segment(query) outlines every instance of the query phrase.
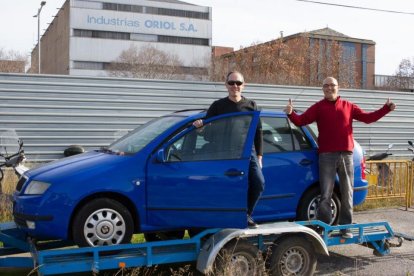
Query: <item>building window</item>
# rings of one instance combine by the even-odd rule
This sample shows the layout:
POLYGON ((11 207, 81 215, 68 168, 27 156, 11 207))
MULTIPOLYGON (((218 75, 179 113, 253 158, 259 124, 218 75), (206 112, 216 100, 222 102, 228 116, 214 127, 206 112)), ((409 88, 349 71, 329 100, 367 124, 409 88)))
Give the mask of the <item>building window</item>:
POLYGON ((103 62, 99 62, 81 61, 74 61, 73 64, 73 69, 78 69, 95 70, 103 70, 104 66, 103 62))
POLYGON ((104 10, 110 10, 121 11, 141 13, 160 15, 172 16, 189 18, 204 19, 209 20, 209 13, 195 11, 181 10, 164 8, 154 7, 135 5, 120 4, 104 2, 102 6, 104 10))
POLYGON ((158 41, 158 37, 157 35, 147 34, 131 33, 130 36, 130 40, 139 41, 153 42, 157 42, 158 41))
POLYGON ((103 6, 102 6, 104 10, 118 10, 117 6, 119 5, 115 3, 103 3, 103 6))
POLYGON ((126 40, 130 40, 130 33, 118 32, 102 31, 86 30, 74 29, 74 36, 79 37, 101 38, 106 39, 126 40))
POLYGON ((88 30, 74 29, 74 36, 77 37, 102 38, 103 39, 126 40, 153 42, 180 44, 198 45, 205 46, 209 46, 209 39, 185 37, 168 36, 147 34, 116 32, 102 31, 88 30))
POLYGON ((209 40, 207 39, 195 38, 185 37, 167 36, 163 36, 159 35, 158 38, 158 42, 167 43, 183 44, 200 45, 208 46, 209 44, 209 40))
POLYGON ((92 30, 88 30, 74 29, 74 36, 79 37, 92 37, 92 30))

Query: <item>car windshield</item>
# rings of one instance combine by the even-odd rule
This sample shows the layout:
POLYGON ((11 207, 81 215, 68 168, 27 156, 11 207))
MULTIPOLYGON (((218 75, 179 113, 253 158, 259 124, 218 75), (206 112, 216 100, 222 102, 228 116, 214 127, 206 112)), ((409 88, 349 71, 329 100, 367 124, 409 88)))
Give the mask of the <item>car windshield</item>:
POLYGON ((154 139, 166 130, 175 124, 183 119, 183 117, 177 116, 168 116, 155 119, 143 125, 142 125, 126 135, 122 137, 110 145, 108 149, 109 151, 117 153, 129 154, 133 154, 139 151, 143 148, 154 139))

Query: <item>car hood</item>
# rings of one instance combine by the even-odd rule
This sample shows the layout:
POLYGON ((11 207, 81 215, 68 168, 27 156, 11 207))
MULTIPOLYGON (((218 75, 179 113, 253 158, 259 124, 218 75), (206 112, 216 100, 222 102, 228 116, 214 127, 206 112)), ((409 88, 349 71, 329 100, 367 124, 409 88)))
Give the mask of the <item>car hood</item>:
POLYGON ((100 174, 103 172, 107 173, 116 167, 130 157, 107 153, 93 151, 82 154, 76 155, 50 162, 40 167, 29 170, 24 174, 31 178, 41 179, 45 181, 50 180, 56 180, 60 178, 72 177, 78 176, 83 173, 90 176, 100 174))

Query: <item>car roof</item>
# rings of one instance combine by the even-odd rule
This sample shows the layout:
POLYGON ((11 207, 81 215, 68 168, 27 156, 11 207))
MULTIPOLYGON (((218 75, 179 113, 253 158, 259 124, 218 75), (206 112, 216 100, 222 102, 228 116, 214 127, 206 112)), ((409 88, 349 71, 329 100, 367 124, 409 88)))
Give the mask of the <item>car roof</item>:
MULTIPOLYGON (((204 114, 207 110, 205 109, 187 109, 183 110, 180 110, 167 115, 178 115, 188 117, 192 117, 192 116, 204 114)), ((281 110, 261 110, 261 114, 266 115, 287 115, 281 110)))

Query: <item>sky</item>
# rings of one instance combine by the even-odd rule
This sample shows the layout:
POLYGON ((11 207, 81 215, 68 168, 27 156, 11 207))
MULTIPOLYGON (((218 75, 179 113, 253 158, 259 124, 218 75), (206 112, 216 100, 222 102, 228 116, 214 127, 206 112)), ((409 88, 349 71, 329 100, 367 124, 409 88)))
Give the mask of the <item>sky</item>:
MULTIPOLYGON (((185 2, 193 4, 212 7, 212 45, 217 46, 223 46, 232 47, 236 50, 242 47, 249 46, 253 43, 264 42, 280 37, 281 32, 286 36, 298 33, 320 29, 327 27, 351 37, 376 41, 376 74, 390 75, 395 73, 402 59, 414 59, 414 14, 414 1, 410 0, 322 0, 314 2, 321 2, 408 13, 408 14, 385 12, 362 9, 357 9, 292 0, 185 0, 185 2)), ((12 50, 29 56, 37 41, 37 18, 32 17, 37 13, 41 1, 29 0, 1 0, 0 13, 0 48, 6 51, 12 50)), ((46 0, 46 4, 41 11, 41 35, 47 27, 47 23, 52 22, 54 16, 65 0, 46 0)))

